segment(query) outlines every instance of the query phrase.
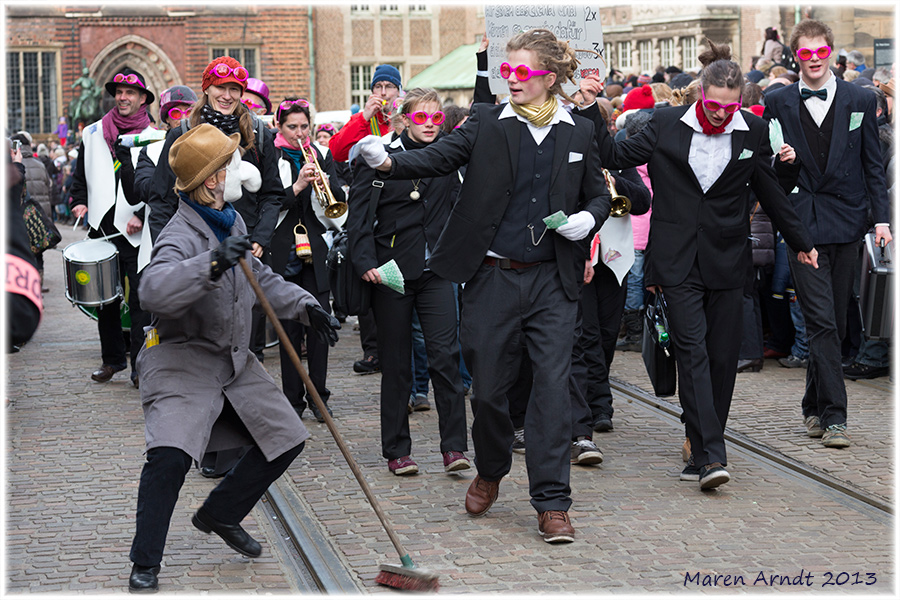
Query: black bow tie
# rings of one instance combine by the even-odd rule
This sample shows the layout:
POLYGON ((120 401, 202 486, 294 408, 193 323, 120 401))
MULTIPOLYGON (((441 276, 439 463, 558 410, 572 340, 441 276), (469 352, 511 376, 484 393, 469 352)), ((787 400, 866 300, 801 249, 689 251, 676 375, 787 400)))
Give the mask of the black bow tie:
POLYGON ((807 88, 801 88, 800 91, 801 98, 804 100, 814 96, 819 98, 824 101, 827 99, 827 90, 823 88, 822 89, 814 90, 807 88))

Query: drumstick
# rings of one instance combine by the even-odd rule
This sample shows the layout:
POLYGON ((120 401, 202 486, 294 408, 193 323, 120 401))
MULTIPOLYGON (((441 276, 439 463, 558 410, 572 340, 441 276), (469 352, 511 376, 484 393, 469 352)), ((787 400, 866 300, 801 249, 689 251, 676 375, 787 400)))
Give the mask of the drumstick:
POLYGON ((81 218, 79 215, 76 220, 72 231, 74 231, 76 230, 81 218))

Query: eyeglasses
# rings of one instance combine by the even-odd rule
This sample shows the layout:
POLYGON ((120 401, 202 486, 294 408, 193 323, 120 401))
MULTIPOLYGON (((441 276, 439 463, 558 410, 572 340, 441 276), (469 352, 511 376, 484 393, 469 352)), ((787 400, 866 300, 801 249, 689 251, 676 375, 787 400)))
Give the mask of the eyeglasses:
POLYGON ((130 74, 126 75, 122 73, 117 73, 112 80, 116 83, 125 83, 129 85, 136 85, 142 88, 145 87, 136 74, 130 74))
POLYGON ((245 82, 249 76, 247 69, 241 66, 232 68, 224 63, 219 63, 210 70, 209 73, 223 79, 231 74, 237 81, 245 82))
POLYGON ((179 121, 184 118, 188 117, 190 110, 190 106, 180 107, 182 106, 176 106, 169 109, 168 114, 169 118, 173 120, 179 121))
POLYGON ((814 50, 809 48, 802 47, 797 50, 797 56, 800 60, 805 61, 811 60, 814 55, 823 60, 828 58, 832 51, 832 47, 825 45, 814 50))
POLYGON ((253 110, 261 108, 265 108, 265 105, 261 105, 257 104, 250 99, 242 99, 241 102, 246 105, 248 109, 253 110))
POLYGON ((386 82, 380 82, 372 85, 372 91, 386 92, 387 91, 400 89, 396 85, 386 82))
POLYGON ((406 113, 411 119, 414 124, 423 125, 430 119, 434 125, 441 125, 445 119, 445 115, 443 112, 439 111, 429 114, 423 111, 418 111, 411 113, 406 113))
POLYGON ((532 77, 545 75, 552 72, 548 70, 532 70, 527 65, 521 64, 513 69, 509 63, 505 62, 500 65, 500 76, 507 80, 512 72, 514 72, 518 81, 521 82, 526 82, 532 77))
POLYGON ((703 107, 710 112, 717 112, 721 109, 724 109, 726 113, 732 114, 740 110, 742 102, 742 95, 738 102, 730 103, 725 105, 713 100, 707 100, 702 86, 701 86, 701 94, 703 107))

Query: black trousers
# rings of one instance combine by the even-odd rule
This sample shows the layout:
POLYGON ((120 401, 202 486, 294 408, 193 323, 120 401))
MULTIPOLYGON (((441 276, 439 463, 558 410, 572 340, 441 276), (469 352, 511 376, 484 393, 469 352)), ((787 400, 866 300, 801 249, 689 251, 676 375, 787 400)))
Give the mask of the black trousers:
POLYGON ((724 431, 732 398, 741 343, 743 287, 731 289, 710 289, 704 284, 696 260, 684 283, 662 289, 667 300, 671 340, 674 345, 678 372, 678 389, 686 427, 695 463, 701 466, 715 462, 727 464, 724 431))
MULTIPOLYGON (((129 558, 133 563, 147 567, 159 565, 162 559, 169 525, 186 474, 191 466, 191 457, 181 449, 170 447, 157 447, 149 450, 140 476, 136 517, 136 530, 129 558)), ((268 462, 257 446, 253 446, 210 493, 202 506, 207 514, 217 521, 229 525, 239 524, 252 509, 271 484, 280 477, 302 450, 304 442, 268 462)))
POLYGON ((415 307, 424 334, 428 364, 438 414, 441 452, 467 450, 465 402, 459 370, 459 359, 456 304, 452 283, 426 270, 418 279, 405 281, 405 294, 400 294, 382 285, 374 286, 372 302, 378 333, 378 354, 381 358, 381 432, 383 457, 390 460, 411 454, 411 442, 407 407, 412 386, 412 312, 415 307))
POLYGON ((581 301, 582 313, 582 333, 577 343, 584 355, 586 370, 585 398, 590 409, 592 421, 589 425, 601 417, 613 418, 612 396, 609 381, 609 371, 614 355, 618 333, 622 318, 627 287, 619 284, 614 272, 599 262, 595 267, 593 280, 583 288, 581 301))
POLYGON ((533 369, 533 389, 525 417, 526 462, 532 504, 539 513, 548 510, 568 510, 571 504, 569 480, 572 424, 569 378, 577 305, 564 294, 556 263, 548 262, 524 269, 503 269, 483 264, 464 288, 461 321, 461 338, 464 359, 475 381, 472 403, 474 417, 472 432, 478 474, 487 481, 497 481, 509 472, 512 460, 511 449, 514 431, 507 394, 519 376, 523 344, 527 349, 533 369))
MULTIPOLYGON (((329 345, 313 333, 309 336, 307 327, 294 320, 280 320, 282 325, 299 357, 302 341, 306 338, 308 372, 312 382, 323 401, 327 402, 331 393, 326 387, 326 381, 329 345)), ((279 345, 283 391, 290 402, 299 412, 314 404, 311 394, 307 390, 286 349, 279 345)), ((321 306, 329 310, 329 291, 320 292, 316 283, 315 273, 312 265, 305 265, 299 274, 285 280, 296 284, 314 296, 321 306)))
POLYGON ((127 361, 126 352, 130 353, 130 360, 132 371, 136 371, 135 362, 144 340, 144 326, 149 325, 151 315, 142 311, 138 291, 140 276, 137 269, 138 248, 133 247, 130 243, 120 237, 111 239, 119 251, 118 259, 120 284, 124 292, 128 277, 128 305, 131 322, 130 350, 126 345, 122 330, 121 312, 121 299, 108 304, 98 309, 98 329, 101 345, 102 364, 117 366, 125 365, 127 361))
POLYGON ((358 320, 360 335, 360 341, 364 356, 364 358, 370 356, 378 357, 377 329, 373 309, 363 315, 358 316, 358 320))
POLYGON ((858 251, 859 241, 845 244, 829 244, 817 245, 819 269, 798 263, 796 252, 788 251, 788 259, 798 298, 805 322, 809 347, 809 364, 807 370, 806 390, 802 402, 803 417, 818 416, 823 428, 832 425, 845 423, 847 418, 847 398, 841 362, 841 341, 846 331, 848 307, 852 290, 853 278, 859 259, 858 251))

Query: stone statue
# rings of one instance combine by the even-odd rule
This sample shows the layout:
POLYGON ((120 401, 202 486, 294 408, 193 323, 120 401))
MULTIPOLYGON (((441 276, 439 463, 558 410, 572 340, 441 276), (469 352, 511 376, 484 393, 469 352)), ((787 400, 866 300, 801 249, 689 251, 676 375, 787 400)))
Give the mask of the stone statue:
POLYGON ((70 122, 75 123, 81 121, 88 123, 95 121, 100 117, 99 110, 101 96, 102 98, 103 88, 97 85, 93 79, 89 76, 89 70, 86 65, 86 60, 82 58, 82 74, 71 86, 72 89, 79 87, 81 88, 80 95, 71 102, 69 108, 70 122))

